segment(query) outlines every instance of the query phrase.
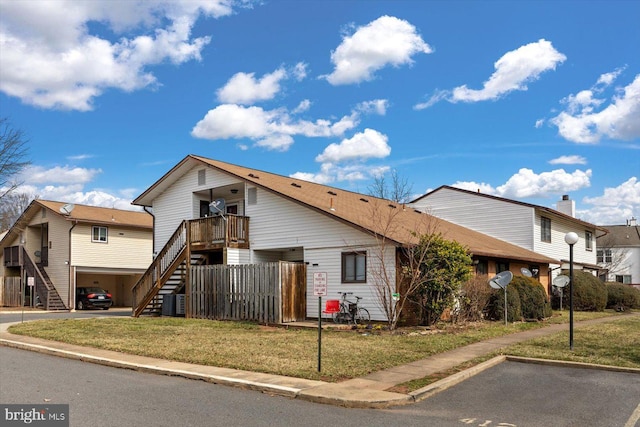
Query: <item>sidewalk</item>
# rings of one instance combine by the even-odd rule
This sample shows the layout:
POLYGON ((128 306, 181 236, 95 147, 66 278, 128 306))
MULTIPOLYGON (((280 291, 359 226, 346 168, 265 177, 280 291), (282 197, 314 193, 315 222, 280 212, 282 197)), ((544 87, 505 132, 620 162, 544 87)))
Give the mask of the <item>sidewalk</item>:
MULTIPOLYGON (((115 367, 200 380, 239 387, 316 402, 347 407, 378 408, 409 404, 426 398, 505 360, 505 356, 500 356, 410 393, 406 394, 385 391, 396 385, 447 370, 478 357, 519 342, 567 330, 568 324, 552 325, 538 329, 513 334, 476 343, 410 363, 338 383, 331 383, 267 374, 183 363, 132 355, 111 351, 84 347, 7 333, 8 324, 1 324, 0 329, 0 345, 28 350, 115 367)), ((639 312, 628 314, 576 322, 574 328, 597 324, 619 319, 623 316, 639 316, 639 312)), ((605 367, 619 371, 640 373, 640 369, 605 367)), ((540 363, 565 363, 553 361, 536 361, 540 363)), ((590 366, 585 364, 576 364, 582 366, 590 366)))

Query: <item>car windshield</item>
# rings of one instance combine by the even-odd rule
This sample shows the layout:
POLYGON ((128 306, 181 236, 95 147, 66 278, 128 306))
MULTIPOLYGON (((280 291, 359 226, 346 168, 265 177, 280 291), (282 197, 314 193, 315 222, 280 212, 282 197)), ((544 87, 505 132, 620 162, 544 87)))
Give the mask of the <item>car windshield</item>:
POLYGON ((107 292, 98 287, 90 287, 86 288, 86 294, 93 293, 105 293, 107 292))

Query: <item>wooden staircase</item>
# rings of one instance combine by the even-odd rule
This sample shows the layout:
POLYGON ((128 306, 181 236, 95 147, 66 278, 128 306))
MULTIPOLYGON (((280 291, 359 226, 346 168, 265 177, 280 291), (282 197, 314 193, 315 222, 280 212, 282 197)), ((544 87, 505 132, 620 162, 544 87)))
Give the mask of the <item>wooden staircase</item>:
POLYGON ((186 264, 188 248, 187 244, 189 231, 188 222, 184 219, 146 271, 133 288, 133 316, 138 317, 144 313, 147 314, 159 313, 162 305, 162 297, 159 293, 169 281, 177 270, 180 265, 186 264))
POLYGON ((25 269, 28 277, 33 277, 34 279, 35 294, 39 296, 39 305, 46 310, 68 310, 68 308, 63 301, 45 270, 32 261, 28 253, 24 247, 22 249, 22 255, 25 269))
POLYGON ((249 248, 249 218, 235 215, 228 215, 224 217, 211 217, 188 220, 183 220, 149 267, 133 288, 133 316, 138 317, 143 314, 157 315, 161 313, 163 295, 179 293, 188 281, 190 266, 204 263, 205 258, 201 256, 192 256, 196 251, 205 252, 229 247, 238 248, 249 248))

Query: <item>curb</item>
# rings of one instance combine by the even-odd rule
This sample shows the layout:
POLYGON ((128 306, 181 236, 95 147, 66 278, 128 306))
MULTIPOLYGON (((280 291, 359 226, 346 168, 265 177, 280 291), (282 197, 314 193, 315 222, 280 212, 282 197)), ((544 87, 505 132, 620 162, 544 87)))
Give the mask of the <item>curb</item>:
POLYGON ((286 397, 296 397, 301 390, 297 388, 246 380, 241 378, 235 378, 217 375, 192 372, 185 370, 164 368, 159 366, 135 363, 95 356, 64 350, 58 349, 36 344, 24 343, 3 338, 0 338, 0 344, 7 347, 31 351, 100 365, 124 369, 128 369, 141 372, 180 377, 188 379, 200 380, 212 383, 248 389, 286 397))

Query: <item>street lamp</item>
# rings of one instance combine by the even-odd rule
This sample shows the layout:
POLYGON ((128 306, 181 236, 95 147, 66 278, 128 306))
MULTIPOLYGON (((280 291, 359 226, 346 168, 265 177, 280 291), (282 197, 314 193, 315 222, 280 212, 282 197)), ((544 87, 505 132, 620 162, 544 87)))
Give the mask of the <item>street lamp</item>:
POLYGON ((565 242, 569 245, 570 249, 569 271, 569 275, 570 283, 569 281, 570 291, 570 325, 569 340, 570 350, 573 350, 573 312, 574 308, 573 303, 573 284, 574 280, 573 271, 573 247, 578 241, 578 235, 574 232, 568 232, 564 238, 565 242))

